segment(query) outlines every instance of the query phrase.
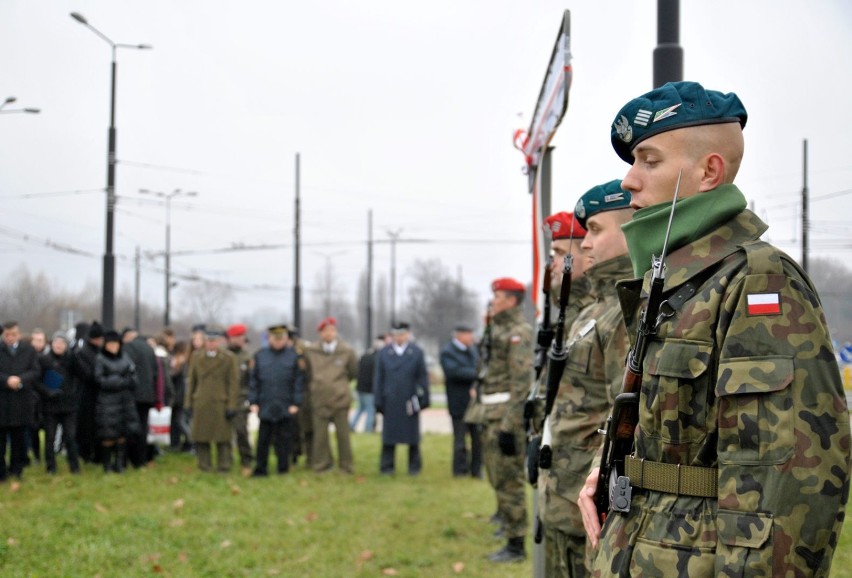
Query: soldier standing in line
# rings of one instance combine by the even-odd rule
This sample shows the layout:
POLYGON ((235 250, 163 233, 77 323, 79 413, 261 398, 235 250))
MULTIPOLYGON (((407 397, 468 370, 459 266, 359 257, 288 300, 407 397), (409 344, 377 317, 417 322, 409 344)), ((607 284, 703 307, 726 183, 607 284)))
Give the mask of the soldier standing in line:
POLYGON ((523 411, 529 385, 533 377, 533 348, 532 327, 524 320, 521 304, 525 295, 525 286, 513 278, 499 278, 492 283, 493 298, 491 302, 490 341, 490 356, 487 373, 481 386, 480 399, 474 412, 483 414, 484 429, 482 439, 484 460, 489 480, 496 493, 497 503, 497 514, 500 520, 502 533, 508 540, 504 548, 490 555, 489 559, 494 562, 516 562, 526 559, 524 542, 527 528, 526 484, 524 470, 524 446, 523 411))
POLYGON ((232 440, 233 432, 231 422, 237 413, 237 401, 239 393, 239 371, 235 355, 222 347, 224 331, 216 327, 205 327, 205 348, 193 352, 189 366, 185 407, 192 417, 191 434, 195 446, 199 469, 203 471, 212 471, 212 446, 215 445, 217 450, 217 468, 220 473, 228 473, 232 464, 232 440))
MULTIPOLYGON (((638 370, 641 382, 635 422, 620 422, 632 427, 633 453, 625 455, 616 498, 607 512, 602 531, 595 502, 598 471, 593 469, 580 496, 580 505, 590 544, 599 547, 591 569, 596 575, 767 576, 827 576, 842 527, 849 490, 850 434, 849 414, 840 375, 819 296, 809 277, 793 259, 759 238, 768 227, 748 209, 745 195, 733 184, 743 156, 746 110, 736 94, 707 90, 695 82, 668 83, 627 103, 615 116, 610 137, 617 155, 631 165, 621 186, 632 194, 633 220, 623 227, 636 279, 619 284, 619 295, 631 338, 635 333, 652 275, 663 283, 661 315, 653 319, 638 370), (666 245, 664 279, 650 269, 652 255, 661 256, 666 245)), ((622 440, 621 427, 610 428, 622 440)))
POLYGON ((586 303, 571 325, 566 324, 566 341, 567 361, 556 398, 547 423, 551 431, 552 461, 549 468, 540 469, 538 483, 540 517, 545 530, 546 544, 545 577, 581 578, 587 575, 585 560, 586 541, 576 497, 589 471, 592 459, 604 439, 597 431, 605 425, 615 397, 621 390, 624 363, 629 343, 615 289, 615 282, 630 277, 632 270, 625 239, 620 227, 631 219, 630 194, 621 189, 619 179, 591 188, 578 201, 574 214, 582 228, 589 230, 578 242, 588 264, 585 273, 589 291, 586 303))
POLYGON ((332 470, 333 462, 329 440, 329 424, 333 424, 336 432, 339 470, 345 473, 353 473, 354 469, 348 415, 352 400, 351 381, 357 377, 358 367, 358 359, 353 349, 338 336, 337 323, 334 317, 327 317, 316 326, 321 339, 305 349, 305 357, 310 371, 310 381, 313 440, 312 469, 317 473, 332 470))
POLYGON ((239 392, 237 404, 237 413, 232 422, 233 428, 235 433, 237 449, 240 457, 241 473, 244 477, 251 476, 253 457, 248 428, 249 403, 248 398, 250 377, 253 364, 253 358, 247 347, 248 342, 246 325, 242 324, 233 324, 226 330, 227 348, 236 356, 239 368, 239 392))

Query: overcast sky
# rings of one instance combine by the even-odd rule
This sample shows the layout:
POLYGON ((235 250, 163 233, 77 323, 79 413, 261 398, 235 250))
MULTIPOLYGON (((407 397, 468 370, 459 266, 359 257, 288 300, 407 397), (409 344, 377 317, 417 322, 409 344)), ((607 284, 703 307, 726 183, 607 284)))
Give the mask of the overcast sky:
MULTIPOLYGON (((104 236, 107 130, 109 122, 110 46, 68 15, 75 10, 116 43, 151 43, 153 50, 118 50, 116 220, 117 292, 132 292, 134 251, 163 252, 166 209, 137 190, 199 192, 172 202, 172 270, 240 286, 234 317, 273 305, 289 316, 293 281, 292 249, 221 254, 212 251, 236 244, 293 244, 296 153, 301 155, 303 302, 310 305, 318 271, 330 263, 346 285, 353 287, 366 266, 367 212, 372 208, 375 239, 430 240, 397 245, 398 288, 404 292, 412 260, 437 258, 485 298, 491 279, 506 275, 530 282, 530 202, 521 154, 512 147, 512 131, 529 123, 565 8, 571 9, 574 77, 568 112, 554 140, 553 210, 571 210, 577 198, 592 185, 623 176, 628 167, 616 157, 609 142, 609 125, 622 103, 652 88, 652 52, 656 42, 656 0, 511 1, 497 0, 410 2, 395 0, 328 1, 112 0, 1 0, 0 5, 0 98, 17 97, 6 109, 39 107, 42 114, 0 114, 0 274, 6 275, 23 263, 70 289, 100 283, 104 236), (47 240, 86 254, 62 252, 45 246, 47 240)), ((736 182, 770 227, 768 238, 800 260, 800 207, 803 139, 808 139, 813 254, 848 261, 852 251, 852 159, 852 132, 846 118, 852 93, 852 4, 844 0, 717 0, 711 3, 681 1, 681 42, 685 55, 685 79, 740 96, 749 113, 744 165, 736 182)), ((163 303, 162 257, 143 258, 142 295, 153 304, 163 303)), ((198 286, 184 280, 172 294, 174 315, 186 309, 186 293, 198 286)), ((389 245, 375 246, 376 275, 390 273, 389 245)))

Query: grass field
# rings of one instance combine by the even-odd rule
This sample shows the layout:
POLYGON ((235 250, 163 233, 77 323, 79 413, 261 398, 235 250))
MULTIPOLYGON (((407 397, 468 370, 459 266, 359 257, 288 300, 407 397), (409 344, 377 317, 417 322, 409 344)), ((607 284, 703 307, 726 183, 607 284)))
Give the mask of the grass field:
POLYGON ((484 557, 501 546, 488 520, 496 505, 487 481, 450 477, 450 435, 425 435, 423 440, 424 472, 417 478, 404 474, 408 451, 397 448, 397 476, 384 478, 378 475, 379 435, 357 433, 353 438, 357 474, 313 474, 300 464, 287 475, 259 479, 198 472, 192 455, 168 454, 159 458, 155 466, 118 475, 88 465, 81 476, 71 476, 62 460, 59 475, 49 476, 37 467, 28 468, 18 489, 8 481, 0 487, 0 577, 18 577, 231 576, 314 576, 318 577, 377 576, 530 576, 532 564, 494 565, 484 557))
MULTIPOLYGON (((0 486, 0 577, 126 577, 130 576, 209 577, 277 576, 334 577, 396 576, 405 577, 532 577, 532 563, 496 565, 485 560, 486 554, 502 546, 494 537, 488 519, 494 509, 494 497, 486 481, 450 477, 450 435, 427 434, 423 439, 424 471, 415 479, 404 474, 407 456, 402 447, 397 450, 397 476, 378 476, 379 437, 374 434, 354 434, 356 475, 312 474, 300 464, 289 475, 249 480, 236 475, 202 474, 196 470, 193 456, 182 454, 163 455, 153 467, 115 475, 89 465, 81 476, 69 476, 65 462, 60 461, 60 475, 48 476, 39 468, 29 467, 19 488, 8 481, 0 486)), ((852 576, 852 529, 847 523, 833 565, 832 577, 852 576)))

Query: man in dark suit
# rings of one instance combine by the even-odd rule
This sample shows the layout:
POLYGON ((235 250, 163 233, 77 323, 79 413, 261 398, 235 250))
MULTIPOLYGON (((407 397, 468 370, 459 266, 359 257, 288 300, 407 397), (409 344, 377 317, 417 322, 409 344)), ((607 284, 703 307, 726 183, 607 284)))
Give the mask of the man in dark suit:
POLYGON ((457 477, 470 475, 481 479, 482 453, 479 426, 465 423, 463 418, 471 399, 475 397, 474 387, 478 368, 478 354, 474 344, 473 330, 466 326, 457 326, 454 331, 452 340, 444 346, 440 353, 440 362, 444 373, 448 410, 452 421, 453 441, 452 474, 457 477), (470 436, 470 453, 467 448, 467 436, 470 436))
POLYGON ((40 376, 40 367, 38 361, 38 355, 32 346, 20 340, 20 330, 17 322, 9 321, 3 324, 2 343, 0 347, 0 482, 5 481, 9 472, 20 479, 26 460, 26 428, 32 425, 34 415, 34 387, 40 376), (10 463, 8 470, 5 457, 7 437, 11 443, 10 463))
POLYGON ((157 359, 153 349, 146 340, 136 329, 127 327, 122 333, 122 349, 129 357, 135 366, 137 383, 134 393, 136 407, 142 429, 141 434, 131 441, 128 448, 129 452, 129 458, 134 467, 138 468, 143 466, 153 459, 155 453, 154 446, 147 443, 148 425, 148 416, 150 409, 156 404, 156 386, 155 382, 158 371, 157 359))

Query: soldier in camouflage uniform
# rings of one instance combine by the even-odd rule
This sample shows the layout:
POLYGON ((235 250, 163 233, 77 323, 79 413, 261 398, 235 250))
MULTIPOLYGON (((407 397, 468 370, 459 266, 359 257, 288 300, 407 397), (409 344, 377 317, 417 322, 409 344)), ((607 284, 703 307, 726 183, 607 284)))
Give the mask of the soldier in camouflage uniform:
POLYGON ((489 559, 495 562, 521 561, 526 557, 524 543, 528 522, 525 494, 523 408, 532 376, 532 356, 533 350, 532 329, 523 317, 521 305, 525 292, 525 286, 517 280, 502 277, 492 283, 493 299, 491 303, 490 352, 487 374, 481 386, 478 408, 483 416, 483 456, 489 480, 496 493, 498 514, 501 520, 502 532, 509 540, 504 548, 490 555, 489 559))
POLYGON ((679 170, 682 176, 666 261, 663 318, 649 342, 644 362, 633 458, 627 457, 625 468, 633 492, 628 514, 610 511, 601 531, 593 504, 597 474, 593 469, 579 501, 591 544, 601 543, 592 567, 596 576, 658 575, 673 576, 828 576, 848 500, 850 445, 849 416, 836 361, 817 292, 804 271, 791 258, 758 238, 768 227, 746 208, 746 198, 733 183, 742 157, 746 112, 737 95, 706 90, 695 82, 669 83, 628 103, 615 118, 611 142, 621 158, 632 165, 621 185, 632 193, 633 221, 624 227, 636 278, 618 289, 631 339, 648 285, 651 254, 660 255, 679 170))
POLYGON ((567 361, 555 403, 549 417, 553 457, 550 469, 540 469, 538 488, 541 520, 544 526, 546 542, 545 576, 579 578, 587 575, 585 560, 586 542, 577 497, 590 468, 592 458, 604 440, 597 430, 604 426, 614 399, 621 389, 624 362, 629 344, 615 289, 615 282, 631 277, 632 270, 621 225, 630 220, 633 211, 629 206, 631 195, 621 189, 619 179, 592 188, 581 197, 574 212, 580 224, 589 230, 579 242, 591 266, 584 272, 589 285, 588 305, 581 310, 572 324, 566 327, 567 361))
POLYGON ((235 354, 239 367, 239 393, 237 405, 237 414, 232 421, 241 465, 241 472, 244 477, 251 476, 253 456, 248 430, 248 421, 249 405, 248 400, 250 376, 253 364, 253 357, 246 347, 248 342, 246 325, 241 324, 233 324, 226 331, 228 350, 235 354))

